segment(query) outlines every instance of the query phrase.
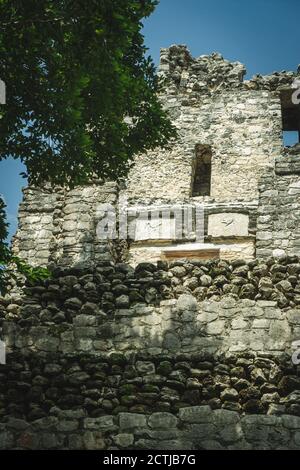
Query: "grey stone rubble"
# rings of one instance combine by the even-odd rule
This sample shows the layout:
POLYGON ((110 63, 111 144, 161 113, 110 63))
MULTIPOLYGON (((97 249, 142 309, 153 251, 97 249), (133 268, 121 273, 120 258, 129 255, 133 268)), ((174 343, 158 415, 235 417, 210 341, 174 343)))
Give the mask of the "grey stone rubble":
MULTIPOLYGON (((89 351, 63 354, 61 352, 47 351, 45 339, 43 351, 15 352, 9 355, 6 368, 1 366, 1 405, 0 421, 4 426, 11 417, 30 422, 49 416, 53 407, 84 412, 86 417, 95 418, 122 412, 149 414, 160 411, 169 412, 177 416, 181 409, 194 405, 209 405, 213 409, 225 409, 242 414, 254 414, 278 416, 285 414, 300 416, 299 370, 291 364, 290 358, 286 354, 277 359, 270 354, 256 353, 237 353, 229 355, 214 355, 203 351, 199 353, 171 353, 151 354, 151 351, 130 353, 89 351)), ((48 344, 52 344, 50 336, 48 344)))

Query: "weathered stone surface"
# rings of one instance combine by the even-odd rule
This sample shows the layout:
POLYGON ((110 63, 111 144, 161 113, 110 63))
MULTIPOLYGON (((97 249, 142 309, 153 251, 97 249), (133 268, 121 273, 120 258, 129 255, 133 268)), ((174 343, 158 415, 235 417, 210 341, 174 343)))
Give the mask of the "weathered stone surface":
POLYGON ((118 428, 117 427, 114 422, 114 420, 112 416, 101 416, 103 417, 95 418, 86 418, 84 421, 84 428, 89 430, 108 431, 113 431, 118 428))
POLYGON ((194 311, 197 310, 197 303, 195 297, 191 295, 185 294, 181 294, 183 295, 179 296, 176 306, 177 310, 180 312, 190 311, 194 311))
MULTIPOLYGON (((15 447, 27 449, 59 449, 63 448, 97 450, 107 449, 111 441, 119 449, 150 449, 179 450, 206 449, 215 450, 228 449, 232 450, 261 449, 300 449, 299 431, 300 426, 298 417, 287 415, 281 417, 260 415, 241 416, 237 413, 223 409, 213 410, 208 406, 196 406, 187 408, 182 408, 179 412, 179 421, 174 414, 159 412, 150 414, 147 428, 147 420, 145 415, 130 413, 121 413, 115 417, 109 415, 93 419, 86 419, 84 429, 80 429, 80 419, 76 421, 70 420, 56 421, 42 420, 38 432, 36 425, 27 424, 25 431, 18 426, 11 420, 12 425, 9 432, 4 424, 0 424, 0 449, 7 449, 15 447), (62 431, 68 435, 67 442, 62 436, 62 431), (51 431, 46 427, 47 421, 51 426, 51 431), (101 429, 96 429, 97 423, 101 429), (124 428, 131 430, 127 433, 124 428), (111 440, 106 438, 111 435, 111 440)), ((56 414, 64 414, 63 410, 55 409, 56 414)))
POLYGON ((157 413, 153 413, 150 417, 148 421, 148 426, 149 424, 150 428, 157 429, 168 429, 175 428, 177 425, 178 420, 175 416, 169 413, 161 412, 157 413))
POLYGON ((118 435, 114 436, 114 441, 117 446, 121 448, 128 448, 133 445, 134 439, 134 435, 132 434, 120 433, 122 434, 116 434, 118 435))
POLYGON ((83 441, 84 449, 89 450, 101 450, 105 449, 106 445, 105 446, 105 441, 101 432, 95 431, 86 431, 83 435, 83 441))
POLYGON ((208 221, 208 235, 215 237, 224 237, 229 236, 233 237, 244 236, 248 236, 249 224, 249 216, 244 214, 228 213, 224 214, 210 214, 208 221))
POLYGON ((121 413, 119 416, 119 421, 120 429, 123 430, 131 430, 137 428, 142 428, 146 427, 147 423, 146 418, 145 416, 141 414, 129 413, 121 413))
POLYGON ((209 406, 195 406, 193 407, 183 408, 179 410, 179 419, 184 422, 193 423, 207 423, 211 421, 212 417, 212 412, 209 406))

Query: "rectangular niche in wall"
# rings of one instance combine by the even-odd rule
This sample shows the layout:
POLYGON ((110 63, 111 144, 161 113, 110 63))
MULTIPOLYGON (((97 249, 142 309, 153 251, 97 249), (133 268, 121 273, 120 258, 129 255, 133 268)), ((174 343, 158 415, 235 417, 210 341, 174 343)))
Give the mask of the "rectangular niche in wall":
POLYGON ((193 172, 192 185, 192 197, 201 196, 210 196, 211 192, 211 173, 212 159, 212 155, 211 146, 198 144, 195 148, 195 156, 193 172))
POLYGON ((287 146, 291 146, 295 144, 300 142, 300 105, 293 103, 292 97, 295 90, 291 89, 287 89, 285 90, 281 90, 280 95, 281 100, 282 116, 282 125, 284 145, 287 146))

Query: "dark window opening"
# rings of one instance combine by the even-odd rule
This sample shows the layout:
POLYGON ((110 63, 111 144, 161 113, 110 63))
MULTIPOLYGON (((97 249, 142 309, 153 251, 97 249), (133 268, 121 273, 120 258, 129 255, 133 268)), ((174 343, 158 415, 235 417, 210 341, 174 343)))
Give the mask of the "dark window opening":
POLYGON ((200 145, 200 144, 196 146, 195 153, 195 159, 193 173, 193 177, 192 196, 210 196, 211 192, 211 175, 212 155, 211 148, 206 145, 200 145))
POLYGON ((292 146, 300 142, 300 105, 293 103, 292 96, 295 90, 291 89, 282 90, 280 94, 281 100, 282 116, 283 141, 285 146, 292 146))

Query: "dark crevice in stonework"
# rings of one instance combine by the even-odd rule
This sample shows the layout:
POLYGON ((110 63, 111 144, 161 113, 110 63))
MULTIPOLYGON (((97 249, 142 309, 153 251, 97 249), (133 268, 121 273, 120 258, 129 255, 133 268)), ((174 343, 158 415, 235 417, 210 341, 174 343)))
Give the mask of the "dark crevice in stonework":
POLYGON ((211 192, 211 183, 212 161, 212 155, 210 146, 201 145, 197 145, 195 151, 195 159, 193 175, 192 194, 193 197, 200 196, 210 196, 211 192))

